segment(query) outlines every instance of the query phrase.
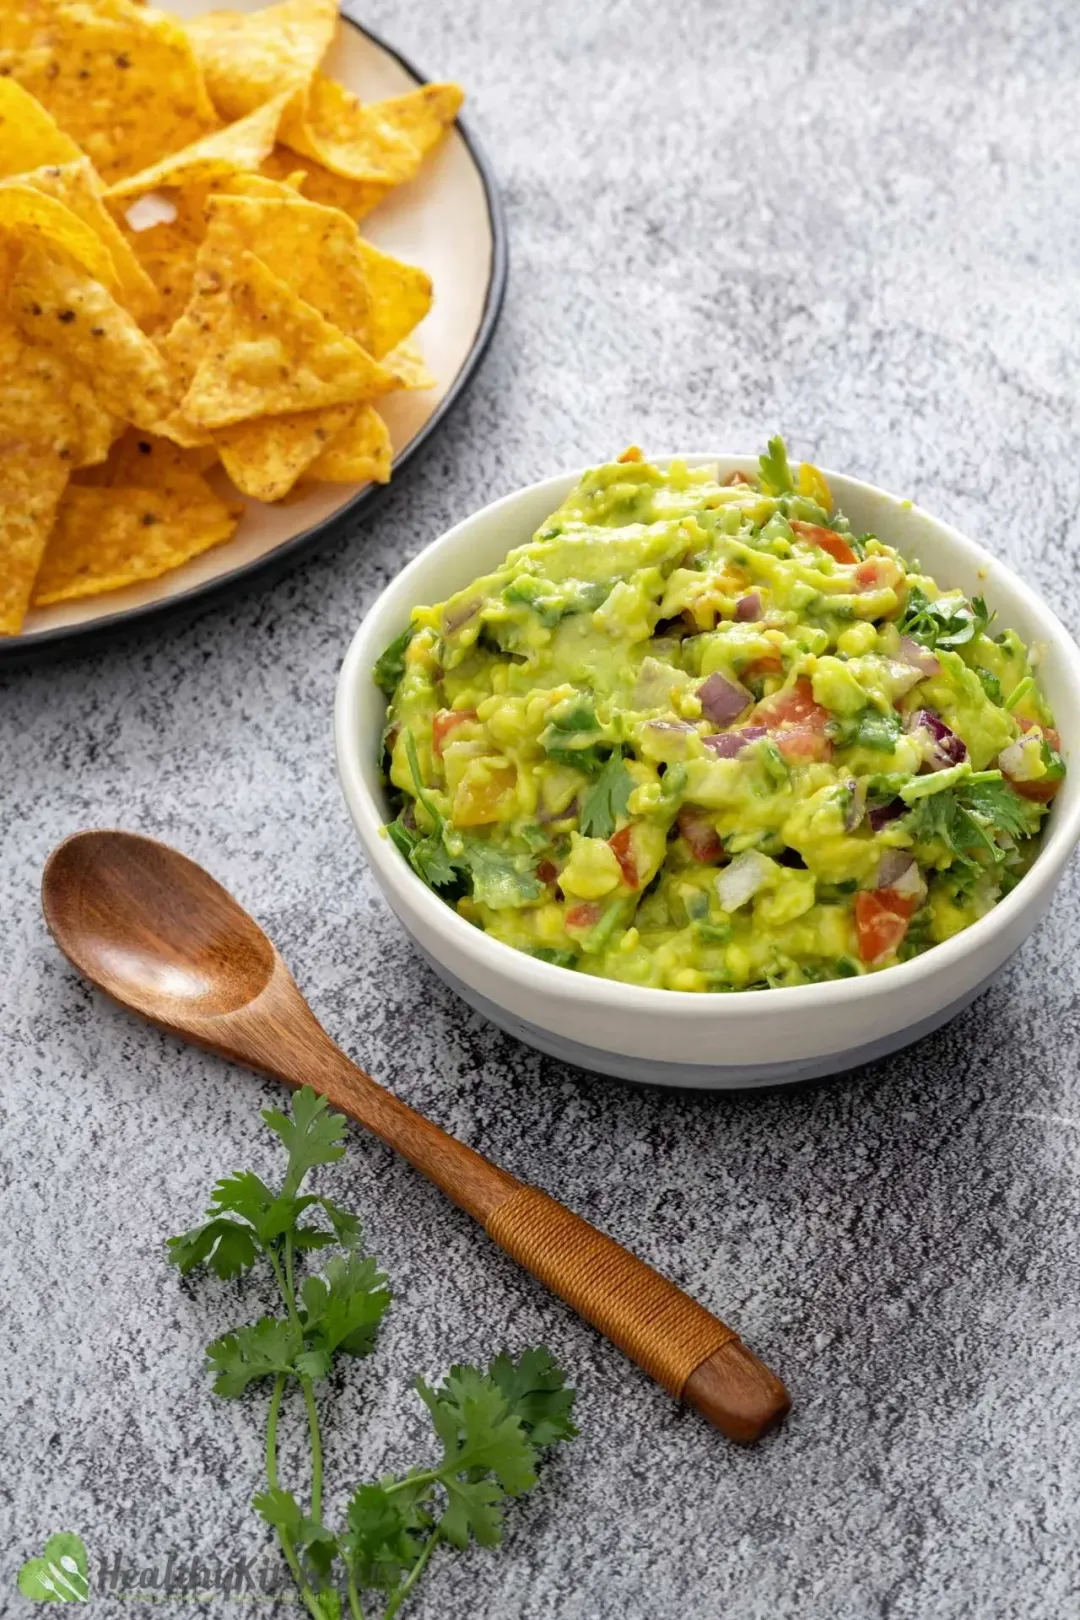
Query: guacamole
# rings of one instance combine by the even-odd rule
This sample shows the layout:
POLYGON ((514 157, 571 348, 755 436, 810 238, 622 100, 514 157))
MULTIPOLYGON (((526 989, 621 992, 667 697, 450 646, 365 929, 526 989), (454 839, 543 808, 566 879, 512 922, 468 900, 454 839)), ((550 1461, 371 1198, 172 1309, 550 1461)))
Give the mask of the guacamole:
POLYGON ((551 964, 628 983, 703 993, 789 986, 872 972, 931 948, 983 916, 1022 877, 1036 850, 1040 824, 1065 772, 1057 734, 1020 637, 998 629, 985 602, 942 587, 877 537, 853 532, 816 467, 790 469, 783 440, 773 439, 755 477, 674 462, 662 471, 634 451, 590 472, 529 543, 438 607, 420 607, 374 671, 390 702, 383 742, 386 772, 400 812, 386 831, 416 873, 466 919, 499 940, 551 964))

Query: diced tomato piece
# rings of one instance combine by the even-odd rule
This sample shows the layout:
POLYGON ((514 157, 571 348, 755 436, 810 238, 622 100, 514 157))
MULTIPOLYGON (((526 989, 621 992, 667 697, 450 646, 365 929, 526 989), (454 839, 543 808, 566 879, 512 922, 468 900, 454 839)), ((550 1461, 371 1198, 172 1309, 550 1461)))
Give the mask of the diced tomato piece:
POLYGON ((781 755, 791 763, 819 762, 830 760, 832 753, 832 742, 822 731, 808 726, 801 725, 781 729, 776 732, 773 739, 781 755))
POLYGON ((1005 774, 1005 779, 1013 790, 1021 797, 1031 802, 1048 803, 1052 800, 1062 785, 1063 778, 1049 779, 1045 778, 1028 781, 1017 781, 1005 774))
MULTIPOLYGON (((1015 780, 1005 772, 1005 779, 1016 793, 1030 802, 1049 803, 1055 796, 1062 785, 1063 777, 1037 779, 1023 782, 1015 780)), ((1043 725, 1039 722, 1021 717, 1017 717, 1022 732, 1026 733, 1038 727, 1047 743, 1054 752, 1060 754, 1060 736, 1053 727, 1043 725)))
POLYGON ((916 907, 915 897, 902 895, 891 889, 873 891, 860 891, 855 898, 855 920, 860 958, 870 965, 895 953, 906 936, 909 920, 916 907))
POLYGON ((557 868, 550 860, 546 859, 538 863, 535 871, 536 877, 541 883, 548 884, 553 883, 557 875, 557 868))
POLYGON ((754 480, 748 475, 739 470, 735 470, 729 474, 721 481, 722 486, 729 487, 741 485, 753 486, 754 480))
POLYGON ((754 710, 754 719, 770 727, 778 726, 782 724, 805 725, 823 731, 829 719, 829 712, 815 701, 811 684, 808 678, 800 677, 793 687, 775 694, 761 701, 754 710))
POLYGON ((694 859, 702 863, 715 863, 723 854, 723 843, 707 815, 691 806, 684 805, 678 813, 677 822, 679 832, 686 842, 694 859))
POLYGON ((617 458, 618 463, 639 463, 643 461, 643 454, 640 448, 636 445, 632 445, 622 452, 617 458))
POLYGON ((900 570, 897 565, 890 557, 874 556, 863 561, 854 571, 853 578, 859 592, 866 593, 896 586, 901 578, 900 570))
POLYGON ((603 908, 595 902, 586 902, 572 906, 567 911, 565 917, 565 925, 568 930, 584 931, 593 928, 603 915, 603 908))
POLYGON ((1061 745, 1059 733, 1052 727, 1044 725, 1037 721, 1021 717, 1017 717, 1022 732, 1026 733, 1033 729, 1038 728, 1052 749, 1060 754, 1061 745))
POLYGON ((839 563, 846 564, 854 563, 858 560, 857 555, 843 536, 824 527, 804 521, 794 519, 789 521, 791 529, 801 538, 825 551, 839 563))
POLYGON ((433 752, 437 758, 441 758, 446 739, 455 728, 466 721, 473 721, 478 718, 476 710, 444 710, 437 711, 432 724, 433 752))
POLYGON ((779 655, 768 655, 755 660, 741 669, 739 674, 742 681, 752 680, 772 673, 782 673, 783 667, 782 660, 779 655))
POLYGON ((624 880, 631 889, 636 889, 639 885, 639 879, 633 854, 631 834, 633 829, 629 825, 616 833, 609 841, 609 845, 616 857, 624 880))
POLYGON ((780 692, 761 701, 754 710, 753 720, 766 725, 782 755, 793 762, 822 761, 831 758, 832 744, 826 733, 830 712, 815 701, 810 681, 802 676, 792 688, 780 692))

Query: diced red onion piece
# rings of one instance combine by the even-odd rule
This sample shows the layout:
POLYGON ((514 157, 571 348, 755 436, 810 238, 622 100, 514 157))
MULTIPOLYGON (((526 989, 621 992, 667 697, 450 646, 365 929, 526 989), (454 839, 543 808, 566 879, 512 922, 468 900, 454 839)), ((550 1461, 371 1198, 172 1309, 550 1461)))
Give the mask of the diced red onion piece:
POLYGON ((880 889, 895 888, 901 893, 900 885, 911 868, 917 869, 914 859, 908 851, 890 849, 883 854, 879 864, 876 887, 880 889))
POLYGON ((695 734, 695 727, 688 722, 675 720, 652 720, 645 723, 644 732, 650 735, 652 756, 668 761, 681 760, 687 758, 689 738, 695 734))
POLYGON ((717 875, 716 890, 721 905, 725 911, 732 912, 744 905, 768 880, 773 864, 758 851, 748 850, 738 855, 717 875))
POLYGON ((866 812, 866 788, 864 783, 853 778, 848 780, 845 784, 849 791, 850 799, 845 815, 844 827, 847 832, 851 833, 860 825, 866 812))
POLYGON ((747 746, 767 735, 767 728, 763 726, 751 726, 735 731, 708 735, 703 738, 704 746, 718 758, 734 758, 747 746))
POLYGON ((578 817, 580 813, 580 801, 576 796, 566 807, 560 810, 538 814, 536 819, 540 823, 545 823, 578 817))
POLYGON ((938 675, 941 670, 940 660, 928 649, 922 646, 911 637, 902 636, 900 640, 900 655, 903 660, 919 670, 922 675, 929 678, 938 675))
POLYGON ((887 665, 890 686, 893 696, 898 698, 906 694, 924 678, 923 672, 917 667, 902 661, 889 659, 887 665))
POLYGON ((761 619, 763 605, 760 595, 755 592, 740 598, 735 607, 735 620, 742 622, 755 622, 761 619))
POLYGON ((480 611, 483 603, 479 600, 475 600, 459 606, 452 614, 444 614, 443 629, 443 634, 447 636, 452 635, 463 626, 480 611))
POLYGON ((876 833, 888 824, 906 813, 909 807, 902 799, 896 798, 888 804, 870 809, 868 813, 868 822, 872 832, 876 833))
POLYGON ((926 765, 932 771, 946 769, 964 762, 967 758, 967 749, 962 739, 957 736, 933 710, 919 709, 908 718, 907 729, 913 735, 923 731, 926 740, 923 745, 923 754, 926 765))
POLYGON ((715 671, 696 689, 704 716, 714 724, 720 726, 727 726, 741 715, 753 700, 752 695, 743 687, 715 671))
POLYGON ((1041 749, 1037 746, 1033 747, 1027 738, 1021 738, 1010 744, 1000 752, 997 761, 998 768, 1011 780, 1019 783, 1038 779, 1041 767, 1041 749))
POLYGON ((920 904, 927 894, 927 886, 919 867, 913 861, 891 886, 893 892, 907 898, 915 898, 920 904))

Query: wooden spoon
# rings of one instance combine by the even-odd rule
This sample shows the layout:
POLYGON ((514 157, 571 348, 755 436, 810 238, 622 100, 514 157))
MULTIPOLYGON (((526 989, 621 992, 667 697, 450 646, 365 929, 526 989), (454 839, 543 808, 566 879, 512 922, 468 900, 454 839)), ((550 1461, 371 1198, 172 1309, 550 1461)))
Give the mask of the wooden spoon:
POLYGON ((54 850, 45 867, 42 890, 43 912, 54 939, 81 974, 121 1004, 165 1030, 298 1087, 307 1083, 397 1151, 482 1224, 493 1239, 664 1385, 734 1440, 753 1442, 781 1419, 791 1406, 785 1387, 726 1326, 648 1266, 551 1198, 503 1171, 394 1097, 349 1060, 318 1023, 271 941, 226 891, 199 866, 158 841, 120 831, 99 830, 76 834, 54 850))

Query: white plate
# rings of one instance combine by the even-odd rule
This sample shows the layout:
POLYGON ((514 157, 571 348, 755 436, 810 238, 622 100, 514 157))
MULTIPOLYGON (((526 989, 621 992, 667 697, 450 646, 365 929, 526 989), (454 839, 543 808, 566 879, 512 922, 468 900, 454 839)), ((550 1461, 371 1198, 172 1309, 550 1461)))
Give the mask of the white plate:
MULTIPOLYGON (((482 357, 497 322, 504 292, 507 262, 505 225, 491 167, 475 138, 459 123, 428 161, 415 181, 394 191, 383 205, 362 221, 362 233, 383 249, 430 272, 435 290, 433 309, 415 333, 437 387, 393 396, 384 405, 394 447, 394 479, 459 398, 482 357)), ((297 501, 273 507, 245 500, 246 512, 233 539, 161 578, 107 594, 30 612, 20 636, 0 639, 0 662, 143 623, 149 617, 182 610, 280 569, 299 551, 355 523, 380 498, 386 486, 351 486, 319 484, 297 501)), ((325 71, 364 101, 404 94, 426 79, 390 47, 343 14, 337 39, 325 62, 325 71)), ((172 0, 167 8, 184 19, 211 8, 201 0, 172 0)), ((234 0, 234 9, 258 10, 257 0, 234 0)))

